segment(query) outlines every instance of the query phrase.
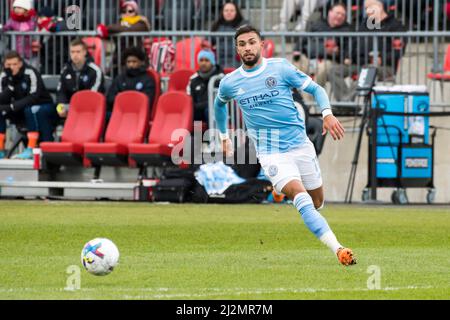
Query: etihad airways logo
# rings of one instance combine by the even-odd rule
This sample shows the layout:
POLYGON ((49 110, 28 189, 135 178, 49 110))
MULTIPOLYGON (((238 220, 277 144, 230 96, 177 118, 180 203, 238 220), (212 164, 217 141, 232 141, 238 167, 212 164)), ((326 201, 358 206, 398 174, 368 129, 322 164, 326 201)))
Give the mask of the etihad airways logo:
POLYGON ((262 105, 270 103, 271 99, 275 97, 280 95, 280 92, 277 90, 273 90, 266 93, 259 94, 251 97, 245 98, 239 100, 239 104, 244 107, 245 106, 250 108, 251 109, 256 107, 262 105))

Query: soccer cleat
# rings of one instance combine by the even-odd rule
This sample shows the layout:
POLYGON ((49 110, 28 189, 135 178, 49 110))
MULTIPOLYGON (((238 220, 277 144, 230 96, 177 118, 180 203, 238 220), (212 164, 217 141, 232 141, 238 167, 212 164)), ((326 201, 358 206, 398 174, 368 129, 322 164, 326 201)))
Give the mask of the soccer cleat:
POLYGON ((0 151, 0 160, 5 158, 6 156, 5 151, 1 150, 0 151))
POLYGON ((33 159, 33 149, 31 148, 26 148, 23 152, 14 156, 13 159, 28 160, 33 159))
POLYGON ((340 263, 345 266, 353 265, 357 263, 356 259, 353 254, 352 250, 348 248, 339 248, 336 254, 340 263))
POLYGON ((280 203, 285 199, 285 195, 283 194, 278 194, 274 189, 272 192, 273 199, 275 203, 280 203))

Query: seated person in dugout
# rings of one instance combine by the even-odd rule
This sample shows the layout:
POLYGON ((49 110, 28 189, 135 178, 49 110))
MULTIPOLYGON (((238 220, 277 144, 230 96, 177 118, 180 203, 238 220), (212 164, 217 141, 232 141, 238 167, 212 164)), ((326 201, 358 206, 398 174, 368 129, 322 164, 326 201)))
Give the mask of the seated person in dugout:
POLYGON ((22 153, 15 156, 16 159, 32 159, 33 155, 32 149, 37 147, 38 142, 50 141, 54 140, 53 134, 58 118, 53 101, 43 82, 41 75, 36 69, 27 64, 19 54, 15 51, 11 51, 5 55, 4 62, 4 68, 0 75, 0 159, 5 158, 5 144, 6 122, 7 119, 18 126, 26 129, 28 141, 27 147, 22 153))
POLYGON ((124 52, 122 61, 125 66, 125 68, 122 73, 115 78, 107 94, 108 114, 107 118, 109 119, 111 113, 114 105, 114 101, 117 95, 122 92, 131 90, 138 91, 147 95, 149 99, 149 114, 151 114, 155 92, 156 85, 154 80, 147 72, 146 56, 144 51, 137 47, 130 47, 124 52))
MULTIPOLYGON (((199 70, 191 76, 187 89, 187 93, 192 96, 194 107, 194 121, 201 121, 208 123, 209 116, 208 109, 209 96, 208 87, 210 79, 214 76, 223 73, 222 68, 216 64, 215 56, 213 52, 208 50, 203 50, 198 53, 197 59, 199 64, 199 70)), ((218 81, 215 85, 218 87, 218 81)))
POLYGON ((100 68, 94 63, 92 58, 88 54, 87 45, 80 39, 76 39, 71 42, 70 47, 70 60, 62 70, 59 84, 57 90, 57 112, 61 118, 66 118, 71 98, 76 92, 84 90, 90 90, 102 93, 105 93, 104 84, 104 77, 100 68))

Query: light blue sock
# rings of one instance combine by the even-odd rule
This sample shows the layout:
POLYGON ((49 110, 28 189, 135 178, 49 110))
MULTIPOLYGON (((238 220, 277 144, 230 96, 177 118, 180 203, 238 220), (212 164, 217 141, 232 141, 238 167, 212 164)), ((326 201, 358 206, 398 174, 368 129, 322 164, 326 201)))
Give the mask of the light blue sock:
POLYGON ((322 242, 329 247, 331 251, 335 253, 341 246, 337 240, 335 236, 324 217, 315 209, 311 196, 307 193, 299 193, 294 199, 293 203, 294 205, 300 213, 306 225, 311 232, 322 242))
POLYGON ((300 213, 305 223, 308 228, 316 237, 320 239, 320 237, 328 231, 330 231, 330 228, 327 222, 319 212, 315 208, 311 196, 307 193, 299 193, 294 199, 294 205, 300 213))

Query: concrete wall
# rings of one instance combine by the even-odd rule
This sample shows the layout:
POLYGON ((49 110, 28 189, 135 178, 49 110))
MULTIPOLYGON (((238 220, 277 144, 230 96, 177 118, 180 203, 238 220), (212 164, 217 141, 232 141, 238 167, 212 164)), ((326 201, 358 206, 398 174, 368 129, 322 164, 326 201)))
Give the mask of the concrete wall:
MULTIPOLYGON (((341 141, 333 141, 330 135, 326 138, 324 149, 319 159, 321 166, 325 191, 327 200, 340 202, 344 200, 352 162, 356 146, 358 130, 352 130, 352 123, 347 122, 351 118, 339 118, 347 124, 344 125, 347 131, 345 138, 341 141)), ((436 138, 435 151, 434 173, 436 192, 436 202, 441 203, 450 203, 450 130, 438 130, 436 138)), ((357 202, 361 201, 362 192, 366 185, 368 180, 368 138, 364 133, 358 165, 353 196, 353 200, 357 202)), ((410 202, 425 203, 426 199, 427 189, 406 189, 410 202)), ((381 188, 378 193, 378 200, 389 202, 393 188, 381 188)), ((448 118, 431 118, 431 125, 450 128, 449 122, 448 118)))
MULTIPOLYGON (((331 201, 343 201, 344 199, 352 161, 356 145, 357 132, 352 132, 353 120, 348 118, 342 118, 348 131, 344 141, 334 142, 331 137, 327 138, 320 160, 323 173, 327 199, 331 201)), ((402 60, 397 76, 404 83, 428 85, 431 102, 447 103, 450 99, 450 83, 444 84, 444 91, 442 96, 439 82, 432 82, 427 80, 426 75, 431 69, 433 65, 432 45, 418 44, 409 45, 402 60)), ((437 192, 436 197, 436 202, 445 203, 450 203, 450 116, 445 117, 430 117, 430 125, 447 128, 447 130, 438 128, 435 144, 434 181, 437 192)), ((367 135, 364 134, 355 184, 353 200, 361 202, 361 194, 367 183, 368 155, 367 135)), ((427 189, 408 189, 407 194, 411 202, 426 202, 427 189)), ((384 201, 389 201, 393 189, 384 188, 379 190, 378 199, 384 201)), ((432 111, 450 111, 450 102, 447 107, 432 108, 432 111)), ((445 51, 446 44, 440 46, 441 53, 445 51)))

